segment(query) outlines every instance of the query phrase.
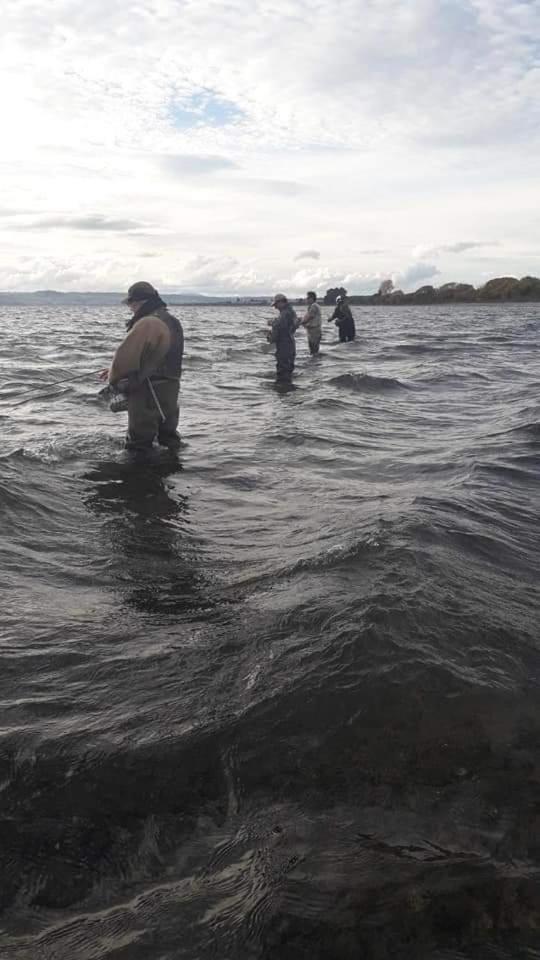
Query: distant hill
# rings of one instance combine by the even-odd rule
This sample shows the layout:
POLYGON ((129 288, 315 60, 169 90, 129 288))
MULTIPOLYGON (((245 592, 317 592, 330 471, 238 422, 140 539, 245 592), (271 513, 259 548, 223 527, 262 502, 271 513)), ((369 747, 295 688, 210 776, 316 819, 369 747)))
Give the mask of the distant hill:
MULTIPOLYGON (((61 305, 118 306, 126 294, 117 292, 64 292, 52 290, 40 290, 32 292, 0 292, 0 305, 61 305)), ((175 293, 173 294, 164 294, 164 299, 171 304, 206 304, 222 302, 224 298, 209 297, 196 293, 175 293)))

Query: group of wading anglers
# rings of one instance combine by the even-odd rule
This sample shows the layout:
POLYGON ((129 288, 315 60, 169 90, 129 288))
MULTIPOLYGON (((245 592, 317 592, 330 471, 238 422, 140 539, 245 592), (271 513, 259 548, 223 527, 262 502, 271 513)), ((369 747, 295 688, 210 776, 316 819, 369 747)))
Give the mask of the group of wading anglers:
MULTIPOLYGON (((322 336, 322 317, 315 292, 309 291, 306 296, 307 308, 305 315, 299 319, 284 293, 274 296, 273 305, 278 312, 277 318, 269 322, 270 329, 267 339, 276 346, 277 383, 287 384, 291 382, 294 367, 296 350, 295 337, 296 330, 301 326, 305 327, 311 356, 318 355, 322 336)), ((351 310, 344 296, 337 296, 335 309, 328 322, 334 321, 338 329, 340 342, 347 342, 355 339, 355 324, 351 310)))
MULTIPOLYGON (((110 400, 112 409, 128 409, 127 448, 138 451, 151 448, 155 439, 162 446, 175 450, 181 445, 177 430, 179 415, 178 399, 184 347, 184 337, 181 322, 170 313, 156 289, 148 282, 138 282, 131 286, 123 303, 131 310, 132 315, 127 324, 127 335, 116 351, 110 368, 101 371, 100 378, 108 382, 105 392, 110 400)), ((300 319, 284 294, 277 294, 272 301, 278 316, 269 322, 268 341, 275 346, 277 384, 291 384, 296 352, 295 335, 300 326, 305 327, 310 354, 315 357, 319 352, 322 335, 322 318, 316 294, 311 291, 307 293, 307 310, 300 319)), ((345 296, 337 296, 334 312, 328 321, 336 323, 341 343, 355 340, 355 323, 345 296)))

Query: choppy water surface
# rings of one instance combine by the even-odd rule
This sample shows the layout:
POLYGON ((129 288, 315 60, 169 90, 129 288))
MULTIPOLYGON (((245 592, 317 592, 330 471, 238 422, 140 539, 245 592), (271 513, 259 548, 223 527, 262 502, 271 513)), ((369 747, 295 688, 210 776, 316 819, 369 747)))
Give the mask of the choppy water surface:
POLYGON ((322 357, 312 360, 300 333, 295 391, 279 394, 272 385, 273 362, 260 345, 269 309, 179 308, 187 339, 180 459, 134 464, 122 453, 123 417, 98 403, 96 380, 68 383, 53 396, 13 407, 25 390, 106 365, 124 329, 121 309, 2 309, 0 408, 3 436, 0 471, 2 609, 0 792, 0 954, 14 960, 223 960, 421 957, 437 959, 539 957, 533 937, 540 923, 540 661, 538 636, 539 308, 530 305, 356 310, 359 339, 340 346, 326 326, 322 357))

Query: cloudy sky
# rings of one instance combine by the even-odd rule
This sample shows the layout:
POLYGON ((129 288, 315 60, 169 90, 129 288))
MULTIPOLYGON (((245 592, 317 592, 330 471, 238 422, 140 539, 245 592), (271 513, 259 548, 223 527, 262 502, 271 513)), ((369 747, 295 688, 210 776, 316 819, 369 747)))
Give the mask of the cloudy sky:
POLYGON ((282 288, 292 293, 344 283, 351 292, 372 292, 387 275, 406 289, 458 279, 479 284, 490 276, 540 274, 540 0, 169 0, 8 0, 4 0, 0 62, 3 121, 0 212, 0 289, 120 290, 135 279, 149 279, 163 290, 256 293, 282 288))

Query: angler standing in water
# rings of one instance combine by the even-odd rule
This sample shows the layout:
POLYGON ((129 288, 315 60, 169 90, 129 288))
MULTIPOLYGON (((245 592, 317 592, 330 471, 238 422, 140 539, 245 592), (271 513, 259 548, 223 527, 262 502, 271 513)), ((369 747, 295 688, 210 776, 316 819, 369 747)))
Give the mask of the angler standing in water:
POLYGON ((137 282, 130 287, 124 302, 133 313, 127 324, 127 335, 116 351, 110 369, 100 372, 101 379, 108 379, 109 385, 126 396, 128 416, 127 448, 137 450, 151 448, 155 437, 160 445, 177 450, 181 442, 177 430, 179 415, 178 399, 184 346, 184 338, 182 326, 178 319, 171 315, 156 289, 148 282, 137 282))
POLYGON ((306 294, 307 302, 307 309, 301 323, 306 329, 309 349, 312 356, 318 354, 322 335, 322 323, 321 312, 317 302, 316 292, 310 291, 306 294))
POLYGON ((276 383, 291 384, 296 352, 295 335, 298 319, 286 296, 282 294, 276 294, 273 301, 274 308, 279 311, 278 316, 271 322, 271 327, 268 333, 268 342, 276 344, 276 383))
POLYGON ((355 340, 356 331, 354 319, 350 308, 346 300, 346 296, 339 295, 336 299, 336 306, 334 311, 328 322, 334 321, 338 329, 340 342, 346 342, 355 340))

